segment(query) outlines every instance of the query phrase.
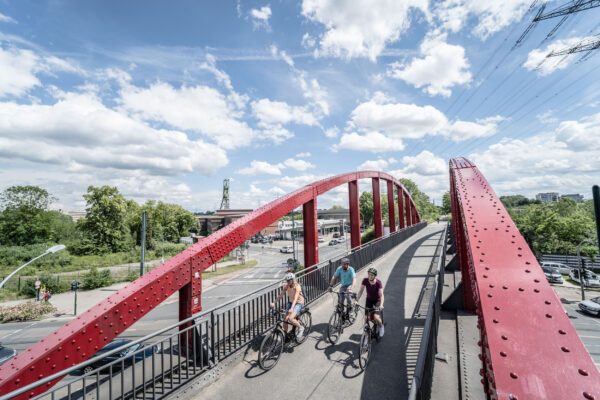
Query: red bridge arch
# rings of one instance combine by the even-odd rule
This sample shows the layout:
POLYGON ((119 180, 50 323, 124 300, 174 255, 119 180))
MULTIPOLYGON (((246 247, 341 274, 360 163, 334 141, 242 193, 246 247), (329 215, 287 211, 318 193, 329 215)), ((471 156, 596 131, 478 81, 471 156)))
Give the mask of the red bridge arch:
MULTIPOLYGON (((327 178, 305 186, 267 204, 207 237, 125 287, 76 318, 0 367, 0 394, 6 394, 45 377, 82 362, 91 357, 101 348, 177 291, 180 299, 179 316, 181 321, 201 311, 201 272, 241 245, 254 234, 299 206, 303 206, 305 266, 318 264, 317 205, 317 196, 343 184, 348 184, 351 239, 352 248, 360 246, 360 221, 358 179, 372 178, 375 230, 376 237, 382 236, 383 230, 380 196, 380 180, 386 181, 387 185, 390 232, 396 231, 395 205, 397 200, 399 215, 399 227, 403 228, 420 222, 420 215, 411 196, 399 181, 387 173, 371 171, 360 171, 327 178)), ((52 384, 48 382, 47 387, 41 387, 19 398, 31 397, 48 389, 52 384)))

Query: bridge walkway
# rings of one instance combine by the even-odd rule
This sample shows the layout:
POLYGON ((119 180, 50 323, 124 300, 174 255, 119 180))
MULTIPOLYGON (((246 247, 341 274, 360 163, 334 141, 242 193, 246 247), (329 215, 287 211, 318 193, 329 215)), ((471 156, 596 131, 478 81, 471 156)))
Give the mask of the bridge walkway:
MULTIPOLYGON (((275 368, 266 372, 260 369, 257 361, 260 338, 253 347, 246 352, 242 361, 228 368, 220 379, 193 395, 192 399, 246 399, 251 398, 274 399, 290 398, 299 399, 400 399, 408 396, 413 373, 416 363, 432 285, 435 278, 427 279, 439 240, 443 230, 442 225, 433 224, 426 227, 373 263, 384 285, 386 331, 383 340, 375 345, 368 367, 363 373, 358 364, 358 347, 362 326, 361 319, 345 330, 336 345, 331 345, 327 340, 327 324, 336 300, 334 295, 326 295, 323 299, 312 305, 313 329, 307 341, 299 346, 286 349, 275 368)), ((358 274, 358 285, 366 275, 366 268, 358 274)), ((364 295, 360 303, 364 304, 364 295)))

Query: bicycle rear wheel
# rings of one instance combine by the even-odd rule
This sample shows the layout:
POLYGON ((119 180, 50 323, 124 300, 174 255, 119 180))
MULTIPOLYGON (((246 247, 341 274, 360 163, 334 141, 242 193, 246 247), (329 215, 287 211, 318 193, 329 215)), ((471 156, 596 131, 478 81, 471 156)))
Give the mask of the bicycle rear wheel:
POLYGON ((331 344, 335 344, 339 339, 341 335, 342 321, 340 314, 336 311, 334 311, 329 320, 327 335, 328 333, 328 339, 331 344))
POLYGON ((284 344, 284 335, 280 330, 276 329, 269 334, 265 336, 261 344, 259 352, 259 364, 262 369, 269 370, 273 368, 277 363, 283 350, 284 344))
POLYGON ((365 330, 361 336, 359 344, 359 365, 362 370, 364 370, 368 364, 369 358, 371 351, 371 334, 369 330, 365 330))
POLYGON ((296 335, 295 339, 298 344, 305 342, 310 332, 312 325, 312 318, 311 313, 307 311, 301 314, 298 320, 301 325, 304 329, 303 334, 300 336, 296 335))

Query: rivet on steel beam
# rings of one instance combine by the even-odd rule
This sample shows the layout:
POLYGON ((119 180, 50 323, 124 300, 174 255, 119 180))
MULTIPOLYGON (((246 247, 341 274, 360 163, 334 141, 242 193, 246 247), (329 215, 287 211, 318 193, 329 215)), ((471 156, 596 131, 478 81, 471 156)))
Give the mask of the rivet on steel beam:
POLYGON ((571 351, 570 350, 568 347, 562 346, 561 349, 562 351, 567 353, 571 351))
POLYGON ((579 374, 584 375, 582 376, 587 376, 589 375, 587 371, 583 369, 578 369, 579 374))
POLYGON ((561 329, 558 331, 560 333, 558 334, 565 335, 567 334, 566 331, 565 331, 561 329))
POLYGON ((516 373, 512 372, 510 372, 510 377, 514 379, 518 379, 518 375, 516 373))
POLYGON ((591 400, 595 400, 595 396, 592 396, 594 395, 587 393, 589 392, 583 392, 583 395, 585 399, 591 400))
POLYGON ((548 313, 545 314, 546 318, 552 318, 552 315, 548 313))
POLYGON ((534 292, 536 293, 539 293, 540 291, 540 290, 536 288, 535 290, 534 288, 534 292))

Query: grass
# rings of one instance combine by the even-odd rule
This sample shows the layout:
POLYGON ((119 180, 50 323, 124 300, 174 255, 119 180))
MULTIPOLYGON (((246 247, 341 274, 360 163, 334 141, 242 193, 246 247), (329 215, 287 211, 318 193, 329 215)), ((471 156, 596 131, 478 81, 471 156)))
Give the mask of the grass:
POLYGON ((230 273, 231 272, 239 271, 245 269, 253 267, 257 265, 257 260, 250 260, 243 264, 237 264, 226 267, 219 268, 214 272, 206 270, 202 273, 202 278, 210 278, 230 273))

